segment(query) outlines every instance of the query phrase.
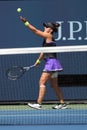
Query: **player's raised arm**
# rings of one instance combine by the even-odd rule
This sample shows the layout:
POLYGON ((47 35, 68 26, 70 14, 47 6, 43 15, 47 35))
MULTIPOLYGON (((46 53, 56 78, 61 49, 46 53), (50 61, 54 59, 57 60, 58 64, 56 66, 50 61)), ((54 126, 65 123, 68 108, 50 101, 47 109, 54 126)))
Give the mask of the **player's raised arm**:
POLYGON ((28 22, 27 19, 21 16, 20 17, 20 18, 24 24, 26 26, 33 32, 37 35, 38 35, 44 38, 50 37, 50 34, 49 34, 38 29, 28 22))

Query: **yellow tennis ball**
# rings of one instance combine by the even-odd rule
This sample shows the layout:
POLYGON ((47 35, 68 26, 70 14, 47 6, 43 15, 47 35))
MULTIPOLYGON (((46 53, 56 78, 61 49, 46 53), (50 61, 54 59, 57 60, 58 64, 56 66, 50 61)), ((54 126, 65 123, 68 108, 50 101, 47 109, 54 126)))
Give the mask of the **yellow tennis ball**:
POLYGON ((21 8, 17 8, 17 12, 19 13, 23 10, 21 8))

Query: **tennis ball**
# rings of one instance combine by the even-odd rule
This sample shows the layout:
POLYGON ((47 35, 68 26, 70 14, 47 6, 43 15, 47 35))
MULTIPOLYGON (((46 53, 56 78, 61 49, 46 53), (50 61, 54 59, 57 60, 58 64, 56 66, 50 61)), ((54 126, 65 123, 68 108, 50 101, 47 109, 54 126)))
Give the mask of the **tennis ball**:
POLYGON ((17 12, 19 13, 23 10, 21 8, 17 8, 17 12))

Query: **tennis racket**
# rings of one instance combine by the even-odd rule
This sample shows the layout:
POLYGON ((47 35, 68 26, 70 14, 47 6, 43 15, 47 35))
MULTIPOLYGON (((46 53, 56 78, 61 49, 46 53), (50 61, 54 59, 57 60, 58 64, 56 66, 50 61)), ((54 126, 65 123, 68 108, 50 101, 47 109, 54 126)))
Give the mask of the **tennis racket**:
POLYGON ((8 69, 7 68, 6 74, 7 78, 11 80, 16 80, 23 76, 25 72, 29 70, 34 67, 36 66, 34 65, 26 67, 24 67, 14 66, 8 69))

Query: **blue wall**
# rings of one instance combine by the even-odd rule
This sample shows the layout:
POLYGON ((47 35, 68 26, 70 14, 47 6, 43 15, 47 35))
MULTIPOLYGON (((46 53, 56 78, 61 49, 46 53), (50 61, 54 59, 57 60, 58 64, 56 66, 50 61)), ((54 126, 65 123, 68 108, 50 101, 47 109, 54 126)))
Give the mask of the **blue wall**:
MULTIPOLYGON (((57 42, 57 46, 78 45, 86 45, 87 43, 87 19, 86 15, 87 9, 87 0, 72 0, 74 1, 66 0, 67 1, 61 0, 31 0, 27 1, 0 1, 0 48, 10 48, 31 47, 40 47, 42 43, 43 39, 35 35, 23 25, 19 18, 19 15, 16 10, 19 7, 23 8, 22 9, 21 15, 22 15, 28 19, 31 23, 39 29, 43 30, 43 25, 42 27, 43 22, 47 22, 50 21, 54 22, 58 22, 62 25, 61 26, 59 30, 58 35, 54 35, 57 42)), ((36 59, 39 55, 30 55, 24 56, 17 55, 19 56, 0 56, 0 69, 1 67, 0 81, 1 85, 0 86, 0 99, 1 101, 5 101, 12 100, 10 101, 19 100, 29 100, 36 99, 36 98, 38 94, 38 82, 43 66, 43 62, 39 67, 39 69, 37 68, 24 75, 24 77, 17 81, 10 81, 6 78, 5 73, 7 68, 13 65, 26 65, 33 64, 36 59), (36 72, 37 74, 37 79, 36 76, 36 72), (32 78, 32 74, 33 72, 33 76, 32 78)), ((87 57, 87 52, 83 52, 85 53, 63 53, 58 54, 58 58, 59 58, 63 66, 64 69, 65 70, 58 74, 87 74, 87 57)), ((76 99, 80 98, 80 96, 83 98, 87 98, 86 95, 86 87, 80 88, 70 87, 66 86, 68 87, 62 87, 63 94, 65 99, 73 99, 75 93, 76 99), (78 88, 81 93, 77 94, 78 88), (82 94, 82 90, 83 92, 85 94, 82 94)), ((56 99, 56 97, 53 92, 52 89, 49 91, 49 86, 48 84, 47 93, 45 99, 56 99)))
MULTIPOLYGON (((55 22, 59 21, 61 24, 60 30, 62 30, 62 36, 59 38, 56 35, 55 37, 57 41, 57 45, 79 45, 81 44, 82 45, 87 43, 87 28, 86 7, 87 1, 85 0, 72 0, 74 1, 66 0, 67 1, 60 0, 56 0, 52 1, 48 0, 47 1, 39 0, 31 0, 27 1, 0 1, 0 18, 1 16, 0 25, 0 35, 1 33, 0 42, 0 48, 17 47, 27 47, 31 46, 33 47, 37 46, 41 46, 42 39, 39 36, 39 38, 36 36, 26 28, 25 27, 21 21, 20 21, 18 13, 16 12, 16 8, 21 7, 23 11, 22 11, 21 15, 25 16, 29 21, 30 22, 38 28, 43 30, 43 25, 42 27, 43 22, 46 22, 50 21, 55 22)), ((61 35, 61 33, 59 32, 59 35, 61 35)))

